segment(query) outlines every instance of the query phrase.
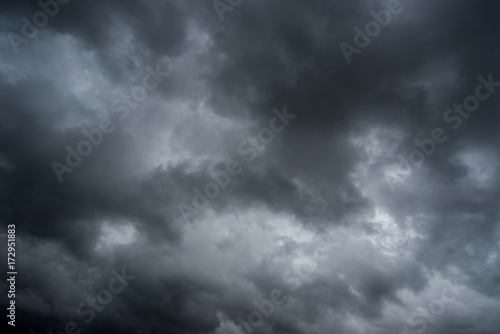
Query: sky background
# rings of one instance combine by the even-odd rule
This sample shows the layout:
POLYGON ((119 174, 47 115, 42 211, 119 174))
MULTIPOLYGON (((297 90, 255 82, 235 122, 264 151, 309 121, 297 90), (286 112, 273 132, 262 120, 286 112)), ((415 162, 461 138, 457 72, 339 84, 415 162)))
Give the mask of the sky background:
MULTIPOLYGON (((16 224, 16 327, 7 326, 5 315, 1 327, 20 333, 60 333, 73 320, 82 333, 285 334, 367 333, 500 334, 500 272, 499 268, 500 212, 500 87, 483 87, 481 92, 490 94, 471 114, 445 113, 475 93, 481 78, 500 83, 500 2, 491 0, 401 0, 401 12, 347 62, 339 44, 344 42, 354 46, 355 26, 364 31, 373 14, 388 8, 388 1, 292 0, 244 0, 220 17, 211 0, 73 0, 62 6, 35 35, 14 49, 8 33, 22 37, 23 16, 30 20, 41 8, 36 1, 18 0, 0 2, 0 131, 0 209, 2 258, 6 260, 7 224, 16 224), (53 161, 66 165, 67 145, 74 149, 107 116, 114 127, 80 164, 57 179, 53 161), (136 277, 88 323, 76 310, 81 303, 96 296, 122 270, 136 277), (202 190, 234 160, 241 169, 201 211, 194 206, 195 189, 202 190), (414 140, 427 140, 438 127, 448 138, 410 171, 402 161, 418 148, 414 140), (167 74, 134 108, 121 101, 155 69, 167 74), (286 111, 291 116, 264 146, 259 136, 277 115, 286 111), (279 290, 282 301, 258 324, 257 308, 279 290)), ((6 279, 0 283, 1 307, 8 306, 6 279)))

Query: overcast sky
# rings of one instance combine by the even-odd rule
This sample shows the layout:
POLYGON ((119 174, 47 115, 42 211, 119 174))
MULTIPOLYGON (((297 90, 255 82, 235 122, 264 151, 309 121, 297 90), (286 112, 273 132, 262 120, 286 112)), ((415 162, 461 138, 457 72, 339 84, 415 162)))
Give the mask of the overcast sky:
MULTIPOLYGON (((14 333, 237 334, 388 334, 487 334, 500 333, 500 205, 500 5, 499 1, 449 0, 313 0, 99 0, 43 1, 14 0, 0 2, 0 220, 5 234, 8 224, 16 224, 16 327, 9 326, 4 314, 1 326, 14 333)), ((2 308, 8 304, 6 279, 0 285, 2 308)), ((2 258, 6 261, 7 239, 1 238, 2 258)))

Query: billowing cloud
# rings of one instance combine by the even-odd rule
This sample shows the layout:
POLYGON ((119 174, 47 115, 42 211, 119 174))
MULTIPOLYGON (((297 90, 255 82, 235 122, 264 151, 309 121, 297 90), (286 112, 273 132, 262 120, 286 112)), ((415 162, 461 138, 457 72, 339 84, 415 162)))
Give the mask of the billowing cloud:
MULTIPOLYGON (((498 132, 500 87, 497 2, 406 0, 350 1, 211 1, 107 0, 103 1, 20 0, 1 2, 0 81, 0 216, 6 236, 0 244, 7 258, 7 225, 16 224, 16 327, 2 323, 11 333, 195 333, 228 334, 255 333, 498 333, 500 301, 499 242, 500 137, 498 132)), ((1 283, 2 305, 8 307, 10 283, 1 283)))

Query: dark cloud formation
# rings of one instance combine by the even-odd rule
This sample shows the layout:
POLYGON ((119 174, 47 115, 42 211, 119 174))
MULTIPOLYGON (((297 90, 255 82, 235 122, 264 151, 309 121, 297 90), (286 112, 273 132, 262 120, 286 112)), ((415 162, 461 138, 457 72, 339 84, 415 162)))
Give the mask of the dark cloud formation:
MULTIPOLYGON (((363 1, 181 1, 139 0, 71 1, 61 5, 34 37, 23 36, 23 16, 30 21, 41 8, 37 0, 0 2, 2 39, 0 53, 0 218, 5 229, 15 223, 17 239, 16 327, 1 323, 9 332, 30 333, 200 333, 223 334, 260 333, 499 333, 500 273, 498 269, 500 176, 499 127, 500 80, 499 3, 495 1, 458 1, 400 0, 400 11, 363 47, 356 45, 356 27, 362 29, 395 0, 363 1), (86 132, 94 133, 106 117, 113 126, 74 167, 67 163, 67 147, 78 152, 86 132), (113 290, 111 282, 124 285, 108 305, 102 289, 113 290), (340 46, 342 41, 358 48, 348 63, 340 46), (53 161, 66 166, 59 182, 53 161), (432 141, 434 129, 442 129, 443 142, 432 141), (115 279, 122 271, 135 278, 126 281, 115 279), (226 8, 221 22, 214 4, 226 8), (25 41, 16 45, 12 32, 25 41)), ((5 279, 1 285, 2 305, 6 307, 8 286, 5 279)), ((3 255, 8 247, 4 237, 1 242, 3 255)))

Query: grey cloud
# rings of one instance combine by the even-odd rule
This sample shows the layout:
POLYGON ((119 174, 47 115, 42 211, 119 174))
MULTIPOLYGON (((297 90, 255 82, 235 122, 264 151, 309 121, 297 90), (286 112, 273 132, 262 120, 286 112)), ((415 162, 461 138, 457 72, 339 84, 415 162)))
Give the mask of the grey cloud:
MULTIPOLYGON (((445 281, 463 278, 462 311, 450 306, 432 322, 427 321, 425 333, 498 333, 499 296, 498 246, 500 238, 499 219, 498 92, 491 95, 456 131, 442 118, 445 111, 474 93, 480 75, 498 80, 498 2, 400 0, 404 8, 348 65, 338 44, 353 41, 355 26, 363 26, 372 19, 370 12, 386 9, 388 1, 295 1, 277 2, 244 0, 220 21, 212 2, 135 0, 71 1, 15 54, 6 36, 10 32, 21 33, 21 19, 41 10, 36 1, 7 1, 1 2, 0 91, 0 222, 16 225, 18 265, 15 330, 21 333, 60 333, 72 319, 87 333, 247 333, 241 322, 258 310, 253 302, 267 300, 273 290, 283 291, 287 298, 253 333, 380 333, 414 331, 419 327, 407 323, 411 316, 439 297, 445 281), (110 117, 117 128, 60 184, 52 169, 52 161, 65 162, 66 146, 76 147, 84 130, 96 128, 103 117, 110 117), (88 325, 76 312, 77 305, 106 285, 112 269, 128 268, 137 278, 88 325), (231 159, 240 162, 242 171, 187 224, 179 211, 179 204, 193 204, 193 188, 202 189, 231 159), (122 121, 112 107, 112 102, 142 82, 146 66, 168 66, 171 75, 122 121), (237 146, 260 132, 283 106, 297 116, 250 162, 237 146), (434 128, 444 128, 449 138, 408 175, 398 158, 418 148, 413 141, 428 138, 434 128), (335 249, 309 273, 296 272, 325 237, 335 249), (292 290, 290 282, 302 283, 292 290)), ((7 282, 0 284, 1 296, 7 296, 7 282)))

